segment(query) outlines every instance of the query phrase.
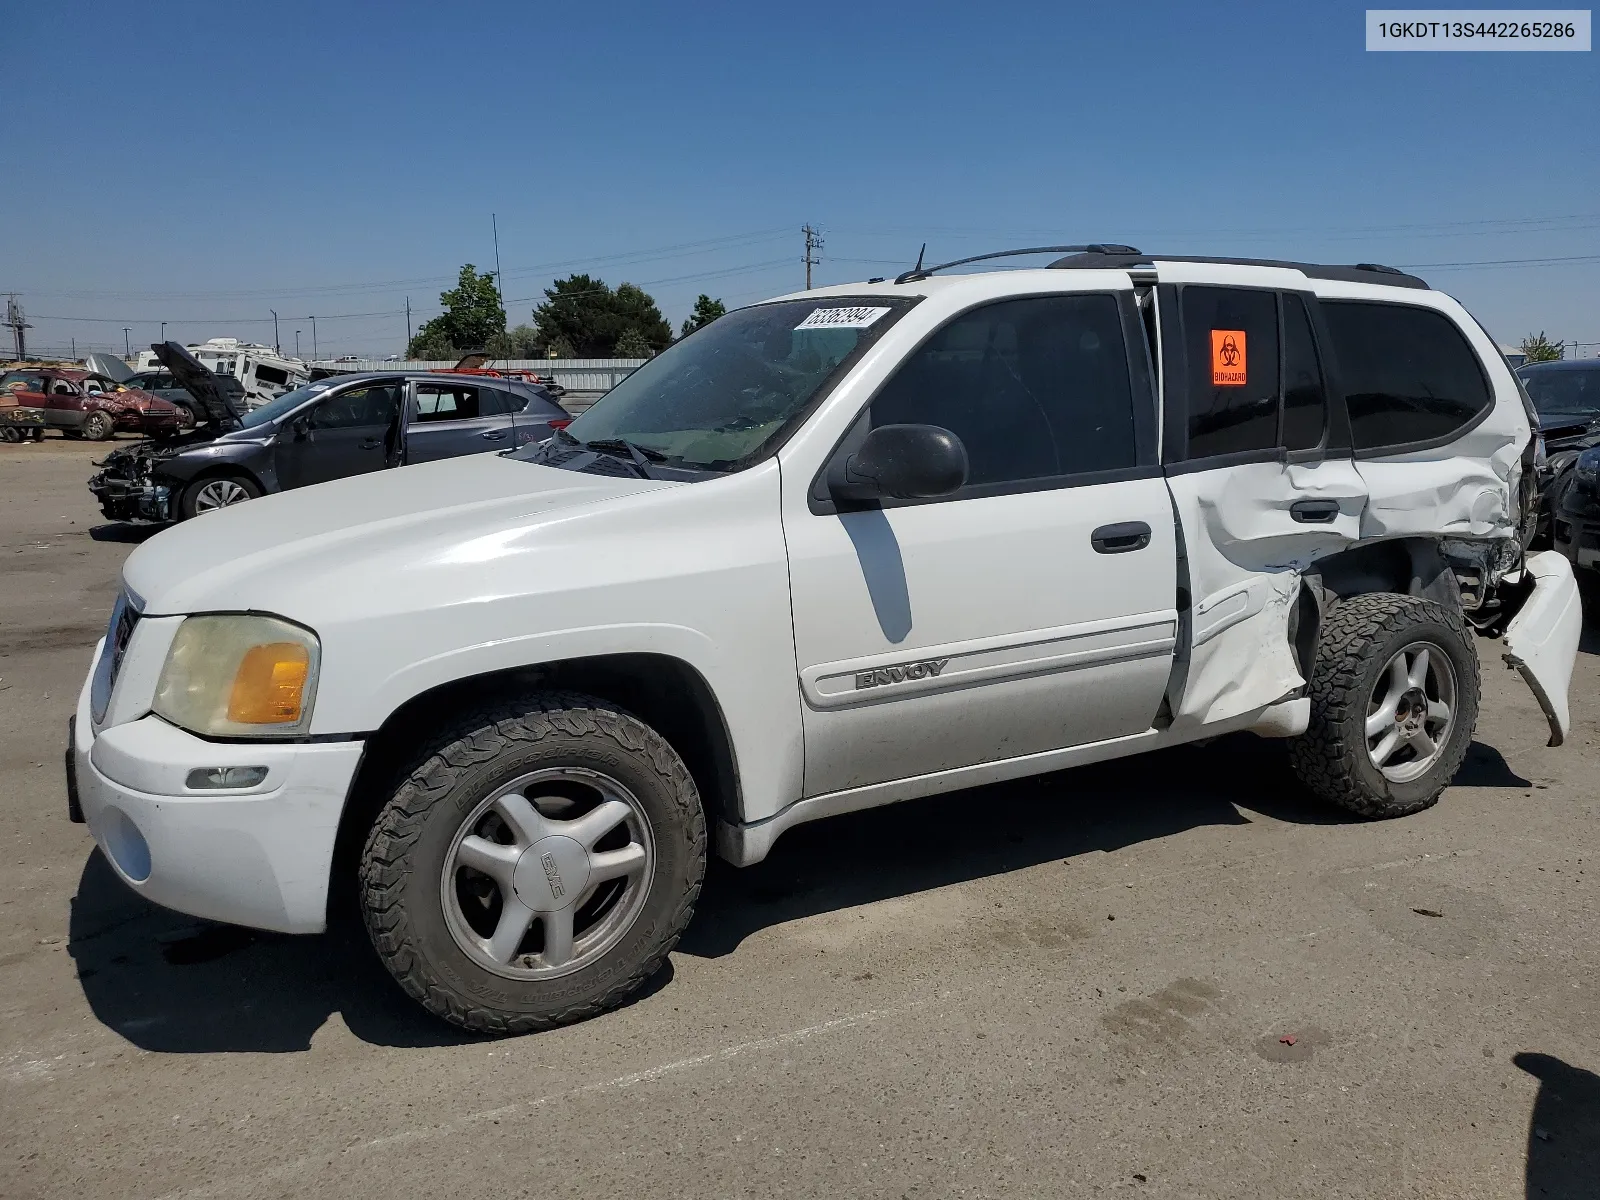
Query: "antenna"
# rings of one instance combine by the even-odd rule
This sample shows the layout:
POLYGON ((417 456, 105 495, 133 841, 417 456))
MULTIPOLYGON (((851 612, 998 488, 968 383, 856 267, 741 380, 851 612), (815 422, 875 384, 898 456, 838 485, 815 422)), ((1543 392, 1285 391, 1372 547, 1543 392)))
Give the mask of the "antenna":
POLYGON ((916 264, 913 270, 913 274, 920 274, 923 269, 923 263, 926 247, 926 241, 921 246, 916 264))

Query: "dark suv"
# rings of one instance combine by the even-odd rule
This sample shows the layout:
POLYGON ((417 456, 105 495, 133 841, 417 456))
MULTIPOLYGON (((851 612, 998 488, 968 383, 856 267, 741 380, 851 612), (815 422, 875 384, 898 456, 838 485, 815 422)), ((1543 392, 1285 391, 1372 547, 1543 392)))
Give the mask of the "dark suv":
POLYGON ((320 379, 247 413, 219 379, 175 342, 153 347, 165 367, 192 395, 206 422, 191 433, 151 440, 108 455, 89 484, 108 519, 179 520, 273 492, 412 463, 519 447, 542 441, 571 418, 541 387, 510 379, 409 372, 371 372, 320 379))

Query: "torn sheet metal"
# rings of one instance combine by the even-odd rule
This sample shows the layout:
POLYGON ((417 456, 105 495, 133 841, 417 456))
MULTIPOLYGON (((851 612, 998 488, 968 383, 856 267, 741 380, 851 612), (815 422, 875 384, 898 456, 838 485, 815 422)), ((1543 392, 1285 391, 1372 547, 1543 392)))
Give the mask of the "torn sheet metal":
POLYGON ((1546 715, 1551 729, 1549 746, 1561 746, 1570 730, 1568 690, 1582 631, 1581 599, 1570 561, 1557 552, 1547 551, 1528 557, 1524 569, 1534 588, 1508 626, 1503 639, 1503 659, 1524 678, 1546 715))
POLYGON ((1224 720, 1276 703, 1304 686, 1288 636, 1288 623, 1296 603, 1301 575, 1315 560, 1348 547, 1356 541, 1367 500, 1365 482, 1348 459, 1303 464, 1257 463, 1172 475, 1167 481, 1183 532, 1190 599, 1187 661, 1178 668, 1168 700, 1175 729, 1224 720), (1335 507, 1328 519, 1310 522, 1295 519, 1294 505, 1306 501, 1332 502, 1335 507))

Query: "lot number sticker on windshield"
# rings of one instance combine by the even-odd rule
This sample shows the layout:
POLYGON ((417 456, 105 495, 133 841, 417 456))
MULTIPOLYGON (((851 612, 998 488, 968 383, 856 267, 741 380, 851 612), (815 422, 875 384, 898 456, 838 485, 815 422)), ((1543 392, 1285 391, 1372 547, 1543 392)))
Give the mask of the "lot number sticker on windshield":
POLYGON ((820 308, 813 311, 798 325, 796 329, 819 328, 866 328, 891 310, 887 307, 858 307, 820 308))
POLYGON ((1211 335, 1213 387, 1242 386, 1247 382, 1246 332, 1242 330, 1224 330, 1212 329, 1211 335))

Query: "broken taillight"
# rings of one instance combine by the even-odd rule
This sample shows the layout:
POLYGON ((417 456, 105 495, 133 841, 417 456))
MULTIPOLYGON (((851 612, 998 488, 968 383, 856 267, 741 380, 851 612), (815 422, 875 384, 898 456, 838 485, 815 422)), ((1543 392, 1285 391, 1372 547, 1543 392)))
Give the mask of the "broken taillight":
POLYGON ((567 428, 572 422, 573 418, 568 418, 560 419, 553 419, 548 422, 551 428, 557 430, 567 428))

